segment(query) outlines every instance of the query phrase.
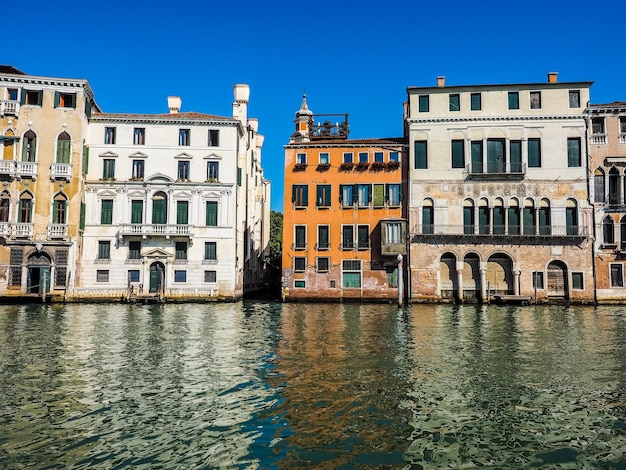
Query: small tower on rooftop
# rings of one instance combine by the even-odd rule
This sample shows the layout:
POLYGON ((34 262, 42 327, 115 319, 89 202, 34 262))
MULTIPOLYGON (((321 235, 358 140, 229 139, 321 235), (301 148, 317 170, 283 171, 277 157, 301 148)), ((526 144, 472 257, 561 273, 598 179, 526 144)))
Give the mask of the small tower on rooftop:
POLYGON ((303 94, 303 98, 300 109, 296 112, 296 116, 294 120, 295 126, 296 127, 295 131, 290 138, 290 142, 307 142, 310 140, 309 135, 309 127, 313 116, 313 112, 309 110, 306 100, 306 94, 303 94))

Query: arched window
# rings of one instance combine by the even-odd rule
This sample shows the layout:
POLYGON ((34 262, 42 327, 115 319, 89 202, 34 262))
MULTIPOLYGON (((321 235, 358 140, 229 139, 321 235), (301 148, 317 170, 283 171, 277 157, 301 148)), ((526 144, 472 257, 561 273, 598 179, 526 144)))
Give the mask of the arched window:
POLYGON ((433 201, 430 199, 425 199, 423 203, 422 212, 422 234, 434 234, 434 212, 433 201))
POLYGON ((487 199, 484 198, 479 201, 478 214, 479 234, 490 234, 490 211, 487 199))
POLYGON ((599 203, 603 203, 606 201, 605 196, 605 175, 604 171, 598 168, 594 172, 594 202, 599 203))
POLYGON ((28 192, 25 192, 21 194, 19 202, 18 223, 32 223, 32 219, 33 199, 32 194, 28 192))
POLYGON ((474 214, 474 204, 472 200, 466 199, 463 203, 463 234, 474 234, 475 217, 474 214))
POLYGON ((9 129, 5 133, 5 137, 3 141, 4 145, 3 154, 3 160, 14 160, 14 135, 13 131, 9 129))
POLYGON ((5 222, 3 223, 9 222, 10 206, 10 198, 9 194, 5 190, 0 196, 0 222, 5 222))
POLYGON ((620 221, 620 251, 625 251, 626 249, 626 216, 623 216, 620 221))
POLYGON ((53 204, 52 223, 57 224, 66 224, 67 218, 67 199, 64 194, 59 193, 54 197, 53 204))
POLYGON ((604 218, 602 225, 603 233, 603 243, 608 244, 613 244, 615 239, 614 234, 614 224, 612 218, 608 216, 604 218))
POLYGON ((31 129, 24 134, 22 141, 22 161, 29 162, 35 162, 36 157, 37 136, 31 129))
POLYGON ((542 199, 539 206, 538 215, 539 235, 551 235, 551 219, 550 202, 546 199, 542 199))
POLYGON ((56 163, 70 163, 71 145, 71 139, 68 133, 64 131, 58 136, 57 141, 57 150, 56 163))
POLYGON ((167 197, 165 193, 161 192, 156 192, 152 199, 153 208, 152 206, 152 224, 167 224, 167 197))
POLYGON ((619 180, 620 178, 618 169, 614 167, 609 171, 609 205, 620 205, 621 194, 619 180))
POLYGON ((524 203, 523 214, 523 231, 524 235, 534 235, 535 233, 536 223, 534 203, 531 199, 526 199, 524 203))
POLYGON ((519 203, 516 198, 509 201, 508 216, 508 235, 520 235, 520 210, 519 203))
POLYGON ((579 235, 578 219, 577 204, 576 200, 572 199, 568 199, 566 203, 566 235, 579 235))
POLYGON ((505 233, 505 210, 503 201, 501 198, 497 198, 494 203, 493 212, 493 233, 496 235, 501 235, 505 233))

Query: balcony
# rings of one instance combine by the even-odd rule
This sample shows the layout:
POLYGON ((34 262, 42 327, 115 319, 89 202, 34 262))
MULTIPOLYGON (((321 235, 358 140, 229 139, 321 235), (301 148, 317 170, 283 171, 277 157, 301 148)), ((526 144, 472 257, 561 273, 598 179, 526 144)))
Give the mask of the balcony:
POLYGON ((606 133, 595 133, 591 135, 591 144, 594 145, 606 145, 607 143, 607 138, 606 133))
POLYGON ((412 228, 411 239, 412 243, 437 242, 496 244, 506 243, 523 245, 546 244, 568 244, 581 241, 589 236, 587 226, 579 226, 551 225, 527 227, 494 225, 490 226, 429 224, 412 228))
POLYGON ((192 226, 188 225, 168 224, 121 224, 118 233, 120 237, 127 236, 140 236, 145 237, 150 236, 155 237, 165 237, 168 239, 173 236, 193 237, 192 226))
POLYGON ((490 162, 485 165, 482 163, 473 163, 466 166, 466 171, 470 179, 503 179, 516 180, 523 179, 526 173, 526 164, 509 162, 504 163, 500 162, 490 162))
POLYGON ((15 176, 16 170, 16 163, 15 161, 7 160, 0 160, 0 175, 4 175, 8 176, 12 178, 15 176))
POLYGON ((68 163, 55 163, 51 165, 51 179, 54 180, 63 179, 69 182, 71 178, 72 165, 68 163))
POLYGON ((626 133, 620 133, 619 138, 619 144, 626 144, 626 133))
POLYGON ((0 100, 0 116, 11 115, 18 117, 19 115, 19 111, 20 105, 19 101, 7 100, 0 100))
POLYGON ((11 234, 12 238, 26 238, 31 239, 33 236, 33 231, 34 223, 16 223, 12 225, 11 230, 11 234))
POLYGON ((9 223, 5 222, 0 222, 0 237, 8 238, 10 234, 10 227, 9 223))
POLYGON ((36 179, 37 171, 37 162, 18 161, 16 164, 16 177, 21 178, 25 177, 27 178, 36 179))
POLYGON ((49 224, 47 229, 48 235, 48 240, 57 239, 61 239, 63 240, 67 238, 68 234, 68 224, 49 224))
POLYGON ((309 136, 311 140, 335 140, 339 139, 344 140, 348 138, 349 131, 348 114, 317 114, 312 116, 311 117, 309 123, 309 136))

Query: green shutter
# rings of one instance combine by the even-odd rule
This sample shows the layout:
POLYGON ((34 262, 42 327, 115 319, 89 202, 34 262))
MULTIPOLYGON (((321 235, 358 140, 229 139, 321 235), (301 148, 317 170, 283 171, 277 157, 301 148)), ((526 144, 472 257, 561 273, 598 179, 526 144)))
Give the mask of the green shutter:
POLYGON ((87 174, 88 173, 89 155, 89 147, 85 145, 83 145, 83 155, 82 170, 83 174, 87 174))
POLYGON ((86 205, 84 202, 81 202, 80 206, 80 210, 79 229, 84 231, 85 227, 86 207, 86 205))
POLYGON ((101 200, 101 225, 111 225, 112 223, 113 200, 101 200))
POLYGON ((91 117, 92 107, 90 100, 85 96, 85 113, 88 118, 91 117))
POLYGON ((542 235, 550 235, 550 211, 549 207, 541 207, 538 212, 539 222, 539 233, 542 235))
POLYGON ((55 90, 54 101, 54 106, 55 108, 59 107, 60 103, 60 92, 56 91, 55 90))
POLYGON ((20 104, 23 105, 26 103, 26 99, 27 93, 26 89, 22 88, 21 90, 20 99, 20 104))
POLYGON ((504 173, 506 166, 505 162, 504 141, 503 139, 494 139, 488 140, 487 149, 487 173, 504 173))
POLYGON ((577 207, 566 207, 566 231, 567 235, 578 235, 577 211, 577 207))
POLYGON ((519 210, 516 206, 508 209, 508 235, 519 235, 520 231, 520 217, 519 210))
POLYGON ((570 138, 567 140, 568 158, 568 167, 577 167, 581 166, 580 139, 578 138, 570 138))
POLYGON ((433 228, 434 220, 434 214, 432 206, 424 206, 422 209, 422 234, 431 234, 434 232, 433 228))
POLYGON ((237 185, 240 186, 242 185, 242 169, 238 167, 237 170, 237 185))
POLYGON ((523 231, 524 235, 534 235, 535 231, 534 222, 534 207, 524 207, 523 212, 523 231))
POLYGON ((427 141, 415 141, 414 146, 414 154, 415 152, 414 159, 415 157, 414 166, 415 169, 427 169, 427 141))
POLYGON ((218 203, 214 201, 208 201, 206 204, 206 226, 217 226, 217 215, 218 203))
POLYGON ((510 172, 515 173, 520 173, 522 170, 521 145, 521 141, 517 140, 512 140, 514 141, 510 141, 510 172))
POLYGON ((177 204, 177 224, 182 225, 187 225, 188 223, 188 201, 178 201, 177 204))
POLYGON ((464 159, 464 140, 454 140, 451 142, 452 146, 452 168, 464 168, 465 164, 464 159))
POLYGON ((385 186, 381 184, 375 184, 373 190, 373 203, 375 207, 380 207, 384 205, 385 199, 385 186))
POLYGON ((498 206, 493 208, 493 234, 504 234, 505 232, 504 227, 505 229, 505 216, 504 207, 498 206))
POLYGON ((478 211, 479 219, 479 234, 489 234, 489 207, 485 206, 480 206, 478 211))
POLYGON ((153 199, 152 224, 167 224, 167 214, 166 205, 167 201, 164 199, 153 199))
POLYGON ((463 207, 463 216, 464 230, 464 234, 474 234, 474 206, 468 207, 463 207))
POLYGON ((59 139, 57 142, 57 163, 70 163, 70 155, 71 141, 59 139))
POLYGON ((540 143, 540 139, 532 138, 534 139, 528 139, 528 166, 530 167, 537 168, 541 167, 540 143))
POLYGON ((483 145, 482 141, 471 141, 471 166, 472 164, 471 172, 474 173, 479 173, 477 174, 483 173, 483 165, 482 161, 483 157, 483 145))
POLYGON ((133 200, 131 203, 131 224, 141 224, 143 221, 143 201, 139 200, 133 200))

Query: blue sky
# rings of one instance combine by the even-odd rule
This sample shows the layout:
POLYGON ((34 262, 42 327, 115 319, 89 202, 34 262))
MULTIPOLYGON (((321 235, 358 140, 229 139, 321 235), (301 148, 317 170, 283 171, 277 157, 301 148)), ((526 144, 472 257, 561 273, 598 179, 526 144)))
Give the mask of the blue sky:
POLYGON ((613 0, 602 2, 531 0, 520 2, 494 1, 473 2, 441 1, 435 2, 387 0, 383 3, 347 1, 338 2, 216 1, 137 1, 81 2, 70 0, 61 3, 36 0, 28 5, 31 13, 19 20, 24 27, 6 35, 0 63, 13 65, 29 74, 88 79, 104 112, 158 113, 167 111, 167 95, 181 95, 184 110, 231 116, 234 83, 248 83, 251 88, 249 116, 259 118, 259 131, 266 136, 262 156, 266 177, 272 181, 272 209, 282 211, 284 148, 294 128, 293 120, 305 90, 310 109, 315 113, 350 113, 351 138, 402 136, 402 115, 407 86, 435 86, 437 75, 445 75, 447 85, 544 82, 548 71, 557 71, 559 81, 592 81, 591 102, 626 101, 623 19, 626 12, 626 2, 613 0))

